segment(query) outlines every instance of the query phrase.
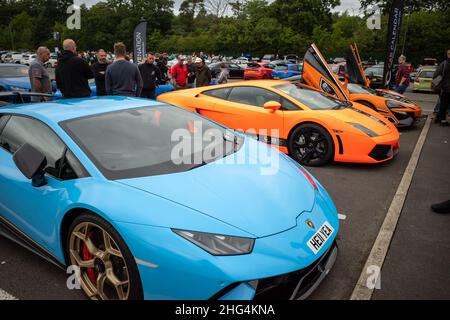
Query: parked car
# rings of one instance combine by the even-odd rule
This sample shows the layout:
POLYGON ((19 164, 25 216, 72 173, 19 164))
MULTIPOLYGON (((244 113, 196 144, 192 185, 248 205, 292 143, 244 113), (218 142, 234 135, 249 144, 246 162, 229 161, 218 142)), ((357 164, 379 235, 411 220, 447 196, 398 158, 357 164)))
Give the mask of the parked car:
POLYGON ((285 54, 284 60, 288 63, 290 63, 294 64, 298 63, 299 57, 295 54, 287 54, 286 56, 285 54))
MULTIPOLYGON (((237 64, 233 63, 225 62, 224 63, 226 67, 229 71, 229 78, 232 79, 243 79, 244 77, 244 71, 245 69, 237 64)), ((215 78, 219 76, 220 72, 220 67, 221 63, 214 63, 209 65, 209 68, 211 72, 212 77, 215 78)))
POLYGON ((13 52, 6 54, 4 58, 4 62, 7 63, 13 63, 20 64, 21 58, 22 60, 23 54, 21 53, 16 52, 13 52))
POLYGON ((271 74, 271 78, 277 80, 287 78, 292 76, 299 75, 302 73, 302 65, 300 64, 278 64, 274 69, 271 74))
POLYGON ((317 47, 313 43, 308 50, 305 55, 302 80, 307 84, 323 91, 332 96, 345 101, 357 103, 365 106, 377 112, 388 120, 394 125, 398 127, 407 127, 415 124, 422 114, 422 110, 419 105, 402 96, 387 90, 374 90, 367 86, 368 80, 363 73, 360 60, 358 59, 359 55, 355 53, 347 65, 347 69, 351 83, 344 86, 335 74, 331 70, 328 64, 326 64, 324 59, 317 47), (357 75, 358 81, 352 81, 353 75, 357 75))
POLYGON ((391 160, 399 149, 399 134, 397 129, 386 119, 375 111, 359 104, 340 100, 307 86, 283 80, 257 80, 230 83, 223 85, 175 91, 158 96, 158 100, 177 105, 200 114, 233 129, 251 130, 257 138, 278 148, 288 154, 300 164, 315 166, 324 165, 332 160, 337 161, 365 163, 375 163, 391 160))
POLYGON ((371 66, 367 68, 364 70, 365 74, 365 75, 370 81, 370 87, 375 89, 383 87, 384 83, 383 78, 383 74, 384 66, 380 64, 372 66, 371 66))
POLYGON ((261 58, 261 62, 270 62, 276 59, 276 56, 273 54, 266 54, 261 58))
POLYGON ((0 65, 0 91, 29 91, 31 88, 28 71, 28 66, 12 63, 5 63, 0 65))
POLYGON ((36 59, 36 54, 24 54, 22 57, 21 61, 20 59, 20 64, 24 65, 29 66, 32 60, 36 59))
POLYGON ((58 57, 56 53, 51 53, 50 56, 49 60, 45 63, 45 67, 47 67, 56 68, 58 61, 57 59, 58 57))
POLYGON ((436 66, 424 66, 419 69, 413 83, 413 91, 415 92, 424 91, 429 92, 433 92, 431 85, 432 83, 433 76, 436 70, 436 66))
POLYGON ((270 79, 273 69, 274 71, 275 65, 269 63, 261 63, 251 62, 247 64, 247 67, 244 72, 244 80, 266 79, 270 79))
POLYGON ((246 57, 239 57, 239 58, 231 60, 230 62, 233 63, 240 65, 244 65, 248 63, 249 63, 250 60, 246 57))
POLYGON ((339 230, 338 213, 333 201, 320 183, 302 167, 276 150, 242 134, 234 132, 205 118, 177 107, 145 99, 121 97, 73 99, 29 105, 6 106, 0 109, 1 142, 0 155, 0 233, 59 267, 63 277, 69 265, 77 267, 81 288, 88 298, 97 300, 138 300, 142 299, 199 300, 304 299, 314 291, 331 271, 338 254, 336 240, 339 230), (178 131, 185 132, 184 139, 198 147, 175 154, 172 134, 178 131), (219 138, 212 143, 197 132, 213 134, 219 138), (276 164, 276 171, 269 175, 261 174, 269 165, 276 164), (190 161, 198 158, 195 150, 199 150, 201 163, 190 161))

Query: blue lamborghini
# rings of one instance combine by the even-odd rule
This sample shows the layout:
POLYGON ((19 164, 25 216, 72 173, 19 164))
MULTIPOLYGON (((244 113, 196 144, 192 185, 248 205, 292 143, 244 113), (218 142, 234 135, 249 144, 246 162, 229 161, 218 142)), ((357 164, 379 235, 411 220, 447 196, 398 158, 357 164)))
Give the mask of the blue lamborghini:
POLYGON ((44 103, 0 107, 0 233, 62 268, 79 268, 81 288, 90 299, 262 299, 273 297, 280 299, 303 299, 312 293, 332 268, 337 256, 336 236, 339 228, 336 208, 324 188, 306 170, 275 149, 242 134, 227 129, 196 114, 167 104, 138 98, 112 97, 94 97, 83 99, 70 99, 44 103), (190 142, 178 149, 181 135, 190 142), (212 131, 218 139, 202 138, 202 131, 206 137, 212 131), (271 163, 276 170, 264 172, 271 163))

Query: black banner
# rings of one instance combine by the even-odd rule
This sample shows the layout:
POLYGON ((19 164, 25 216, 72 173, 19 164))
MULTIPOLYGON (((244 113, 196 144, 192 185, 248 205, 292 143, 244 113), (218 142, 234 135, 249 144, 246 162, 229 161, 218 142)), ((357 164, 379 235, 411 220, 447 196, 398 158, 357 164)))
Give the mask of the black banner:
POLYGON ((400 33, 400 29, 402 20, 404 5, 404 0, 393 0, 392 6, 390 11, 388 31, 386 45, 386 55, 384 65, 383 81, 386 88, 390 86, 391 80, 393 67, 397 44, 400 33))
POLYGON ((144 22, 141 22, 135 27, 133 35, 133 41, 134 45, 133 47, 134 63, 137 64, 145 59, 146 53, 146 43, 147 39, 146 36, 147 22, 143 21, 144 22))

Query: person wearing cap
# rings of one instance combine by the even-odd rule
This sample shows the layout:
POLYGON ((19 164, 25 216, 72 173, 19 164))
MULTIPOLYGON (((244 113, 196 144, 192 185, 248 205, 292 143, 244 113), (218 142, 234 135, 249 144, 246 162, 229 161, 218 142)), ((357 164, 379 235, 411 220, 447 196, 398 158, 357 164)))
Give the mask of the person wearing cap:
POLYGON ((210 70, 205 64, 201 58, 196 58, 195 62, 196 68, 196 87, 210 86, 209 85, 210 83, 212 78, 210 70))
POLYGON ((189 74, 187 66, 184 63, 185 57, 180 55, 179 57, 178 55, 178 63, 173 66, 170 71, 172 80, 172 84, 175 88, 176 90, 181 89, 186 89, 187 87, 188 74, 189 74))

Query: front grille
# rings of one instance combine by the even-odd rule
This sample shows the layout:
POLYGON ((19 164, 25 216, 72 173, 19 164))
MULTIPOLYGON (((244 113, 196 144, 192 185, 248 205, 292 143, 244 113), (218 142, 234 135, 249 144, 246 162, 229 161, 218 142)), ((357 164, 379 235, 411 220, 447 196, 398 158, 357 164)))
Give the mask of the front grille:
POLYGON ((291 273, 259 280, 254 300, 266 300, 273 299, 280 300, 297 299, 301 297, 313 286, 323 273, 327 262, 336 245, 334 243, 315 263, 303 269, 291 273))
POLYGON ((376 145, 369 154, 370 157, 378 161, 380 161, 388 159, 392 157, 393 155, 392 146, 390 145, 376 145))

